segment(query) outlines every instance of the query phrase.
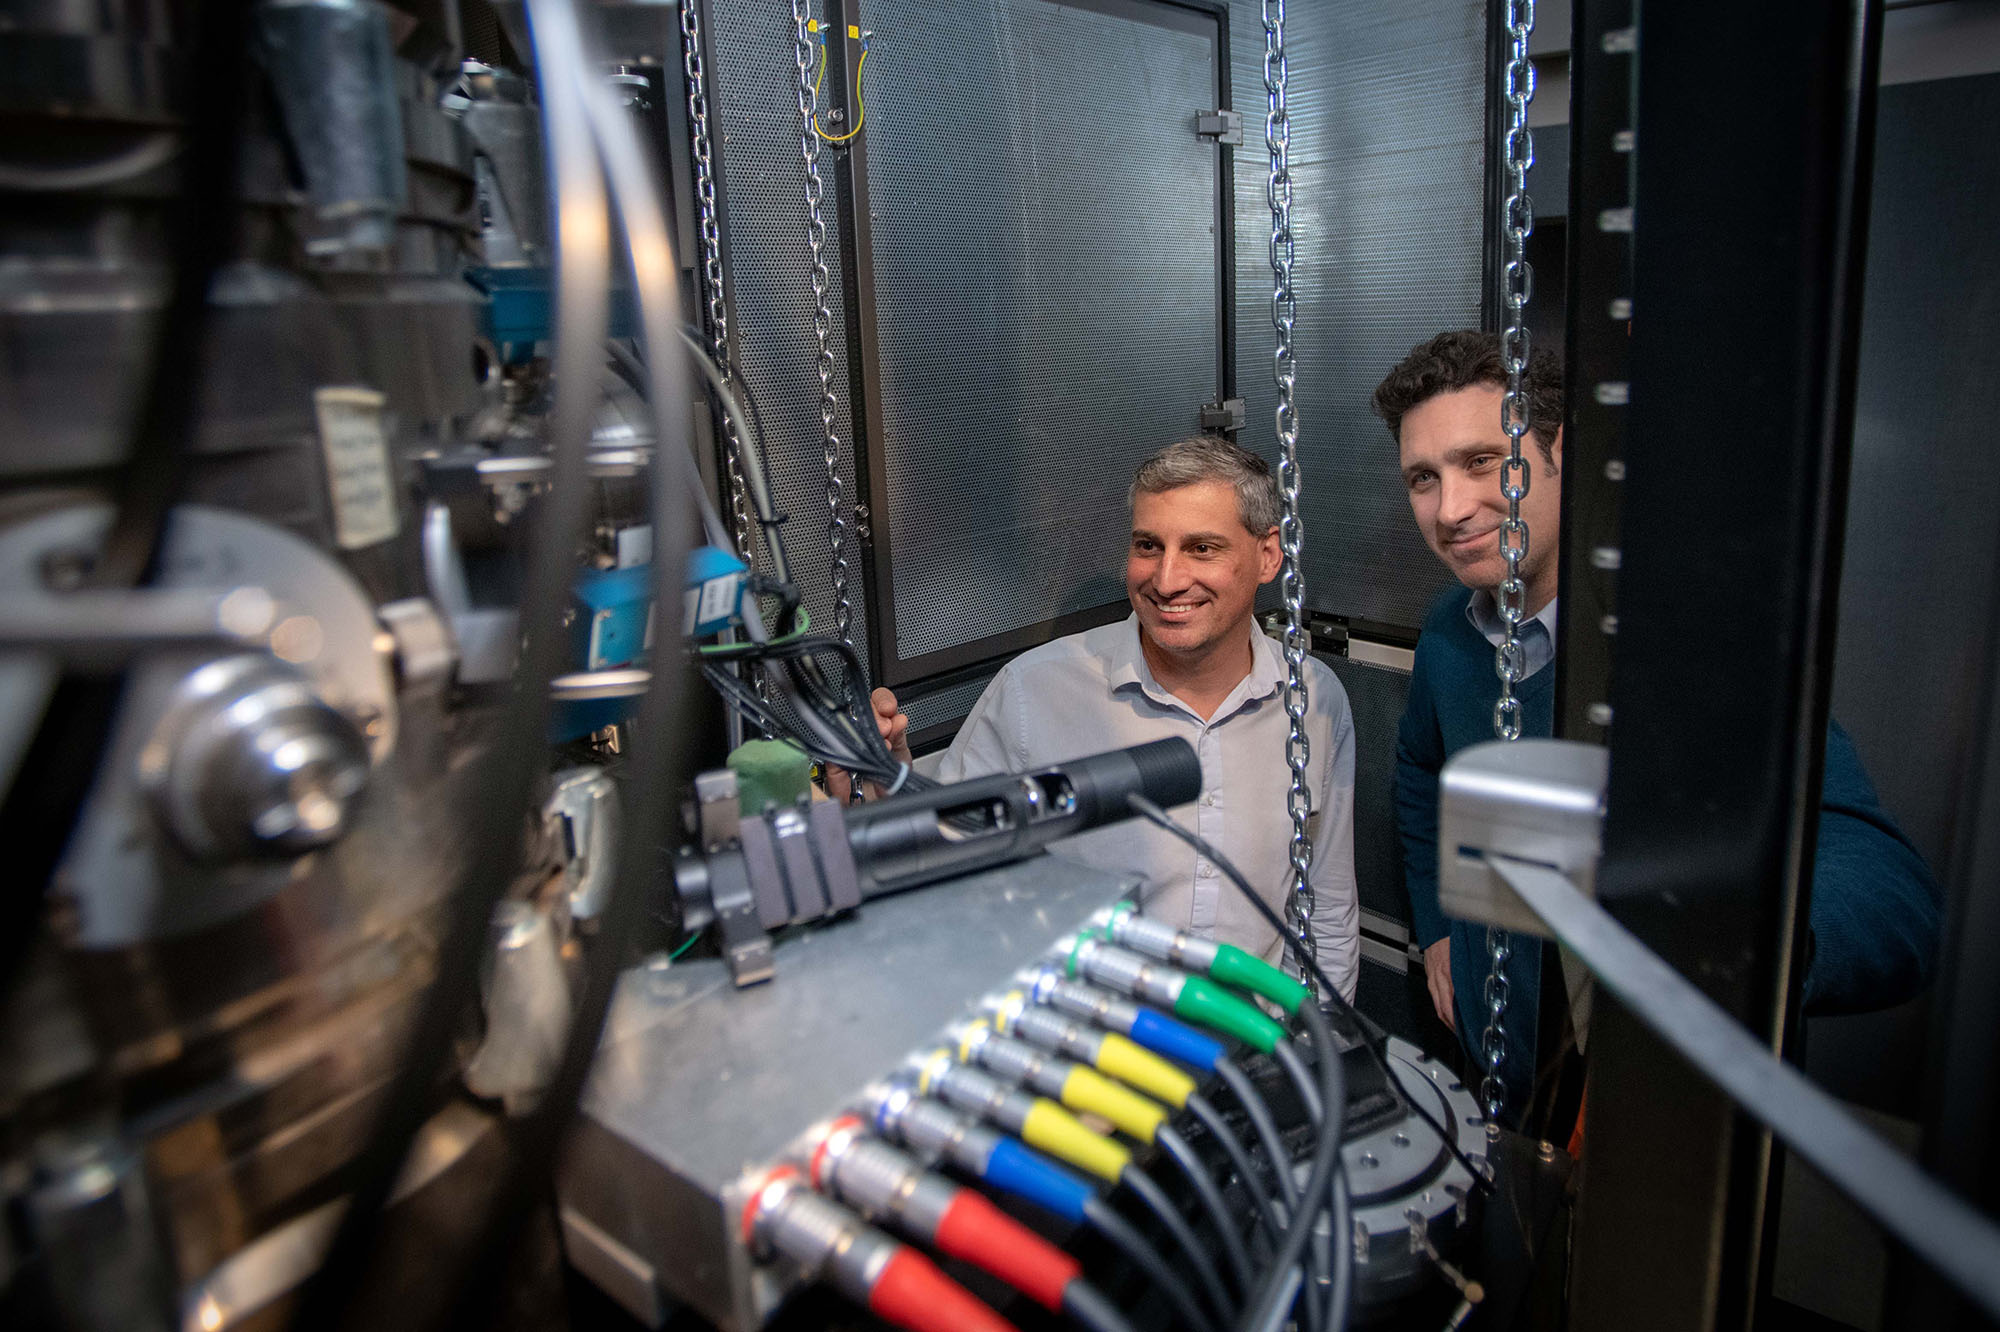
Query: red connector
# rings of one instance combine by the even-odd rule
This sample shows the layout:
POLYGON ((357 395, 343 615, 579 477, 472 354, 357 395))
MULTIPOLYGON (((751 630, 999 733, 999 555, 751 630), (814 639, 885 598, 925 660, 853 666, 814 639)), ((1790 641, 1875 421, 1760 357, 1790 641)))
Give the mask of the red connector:
POLYGON ((1064 1288, 1081 1273, 1080 1263, 1010 1217, 979 1194, 963 1188, 940 1219, 935 1240, 940 1250, 978 1267, 1005 1282, 1053 1312, 1062 1313, 1064 1288))
POLYGON ((886 1143, 867 1136, 863 1122, 849 1115, 831 1123, 809 1156, 808 1172, 813 1186, 870 1216, 885 1217, 908 1236, 993 1275, 1054 1312, 1063 1312, 1063 1290, 1081 1271, 1074 1259, 998 1209, 978 1193, 952 1183, 886 1143))
POLYGON ((1012 1325, 947 1276, 919 1252, 889 1238, 840 1205, 811 1191, 797 1167, 786 1165, 774 1169, 755 1185, 742 1214, 743 1237, 754 1253, 767 1249, 787 1256, 813 1277, 830 1281, 841 1292, 890 1323, 913 1332, 1018 1332, 1012 1325))
POLYGON ((867 1303, 870 1310, 890 1322, 914 1332, 1017 1332, 1014 1326, 945 1275, 917 1251, 900 1245, 870 1288, 867 1303))

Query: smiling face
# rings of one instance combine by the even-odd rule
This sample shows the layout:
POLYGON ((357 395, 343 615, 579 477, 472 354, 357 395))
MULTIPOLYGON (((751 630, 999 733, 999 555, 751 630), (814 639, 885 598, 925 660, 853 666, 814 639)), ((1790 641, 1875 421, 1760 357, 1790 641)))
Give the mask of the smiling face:
MULTIPOLYGON (((1466 587, 1494 590, 1506 575, 1498 531, 1508 512, 1501 486, 1502 464, 1509 455, 1509 441, 1500 424, 1503 392, 1497 385, 1479 384, 1433 396, 1403 414, 1398 435, 1402 472, 1413 513, 1427 544, 1466 587)), ((1524 455, 1529 463, 1530 483, 1520 511, 1529 533, 1528 554, 1521 566, 1527 613, 1536 614, 1556 593, 1560 531, 1560 472, 1562 439, 1559 431, 1546 459, 1532 434, 1524 436, 1524 455)))
POLYGON ((1244 526, 1234 487, 1222 481, 1206 481, 1157 492, 1138 492, 1133 497, 1132 538, 1128 555, 1127 590, 1144 635, 1156 648, 1180 658, 1194 658, 1239 639, 1247 642, 1257 587, 1275 577, 1282 561, 1276 527, 1257 535, 1244 526))

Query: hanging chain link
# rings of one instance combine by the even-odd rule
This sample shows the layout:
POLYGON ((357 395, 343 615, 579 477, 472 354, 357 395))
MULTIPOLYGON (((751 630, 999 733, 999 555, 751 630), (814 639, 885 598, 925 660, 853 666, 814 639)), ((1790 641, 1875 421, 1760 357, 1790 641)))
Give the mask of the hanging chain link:
POLYGON ((822 431, 828 517, 830 573, 835 606, 835 630, 842 642, 852 647, 852 607, 846 551, 847 524, 843 512, 845 486, 839 472, 840 439, 835 427, 837 400, 833 387, 834 360, 830 345, 832 317, 828 301, 829 269, 824 256, 826 225, 822 214, 823 184, 819 168, 820 138, 815 124, 816 104, 813 75, 814 52, 808 0, 792 0, 799 113, 801 117, 801 149, 805 172, 811 287, 814 299, 813 325, 817 346, 815 366, 821 389, 819 408, 822 431))
MULTIPOLYGON (((1290 774, 1288 805, 1290 815, 1291 927, 1306 956, 1316 956, 1312 925, 1314 898, 1310 877, 1311 849, 1308 827, 1310 800, 1306 782, 1309 748, 1304 722, 1308 703, 1304 672, 1307 639, 1303 625, 1302 528, 1299 498, 1298 430, 1293 339, 1297 311, 1293 285, 1292 181, 1289 164, 1290 126, 1288 106, 1284 0, 1263 0, 1265 41, 1264 80, 1267 96, 1266 142, 1270 161, 1267 194, 1272 216, 1270 257, 1273 274, 1272 320, 1275 332, 1274 371, 1278 395, 1275 421, 1280 450, 1279 483, 1282 502, 1280 538, 1283 561, 1281 592, 1286 619, 1283 649, 1287 671, 1284 700, 1288 723, 1286 758, 1290 774)), ((1302 968, 1302 982, 1313 988, 1311 968, 1302 968)))
MULTIPOLYGON (((734 378, 728 344, 728 330, 711 130, 702 53, 699 5, 692 0, 680 6, 688 101, 710 349, 724 384, 734 378)), ((733 536, 739 553, 754 573, 757 566, 756 538, 743 466, 744 444, 728 411, 720 413, 724 444, 723 454, 733 536)), ((763 668, 747 662, 744 668, 758 697, 768 703, 771 697, 763 668)), ((774 738, 766 726, 765 739, 774 738)))
MULTIPOLYGON (((724 382, 733 378, 727 339, 727 318, 711 138, 698 3, 685 3, 680 6, 688 100, 710 348, 724 382)), ((745 561, 754 565, 754 534, 749 507, 748 490, 741 463, 743 444, 727 411, 721 421, 725 442, 724 457, 734 539, 745 561)))
MULTIPOLYGON (((1505 326, 1501 350, 1506 382, 1501 421, 1511 447, 1500 478, 1509 513, 1500 530, 1500 548, 1506 570, 1496 596, 1505 636, 1495 652, 1500 691, 1493 717, 1495 735, 1502 741, 1518 740, 1522 733, 1522 705, 1513 688, 1525 675, 1525 651, 1519 638, 1526 590, 1519 571, 1529 548, 1529 531, 1521 516, 1521 504, 1529 490, 1531 475, 1521 443, 1533 425, 1531 401, 1523 383, 1531 351, 1525 311, 1532 291, 1532 272, 1525 251, 1533 226, 1533 209, 1526 183, 1534 152, 1526 118, 1535 87, 1535 72, 1528 54, 1534 22, 1534 0, 1504 0, 1510 46, 1505 86, 1508 127, 1503 146, 1507 193, 1502 221, 1507 255, 1504 271, 1505 326)), ((1510 998, 1505 970, 1512 951, 1506 930, 1487 928, 1488 973, 1483 996, 1487 1015, 1481 1050, 1485 1071, 1480 1092, 1490 1124, 1497 1124, 1506 1104, 1502 1071, 1506 1061, 1504 1022, 1510 998)))

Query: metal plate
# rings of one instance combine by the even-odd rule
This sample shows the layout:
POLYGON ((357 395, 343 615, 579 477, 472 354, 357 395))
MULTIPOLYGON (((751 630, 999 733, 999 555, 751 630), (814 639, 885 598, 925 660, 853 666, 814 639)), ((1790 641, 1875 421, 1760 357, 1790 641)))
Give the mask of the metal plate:
POLYGON ((868 8, 876 33, 867 82, 869 187, 894 605, 895 655, 904 662, 1121 600, 1126 488, 1138 462, 1196 430, 1198 405, 1218 396, 1217 147, 1193 134, 1193 114, 1217 102, 1217 55, 1213 36, 1158 23, 1167 6, 1100 7, 1017 0, 975 6, 889 0, 868 8))
POLYGON ((1408 673, 1336 657, 1321 657, 1340 681, 1347 696, 1355 733, 1356 772, 1354 822, 1354 861, 1362 908, 1406 924, 1411 918, 1394 807, 1394 771, 1398 728, 1409 690, 1408 673))
POLYGON ((873 901, 846 919, 779 944, 774 981, 739 992, 719 959, 627 973, 610 1018, 564 1173, 561 1201, 657 1272, 673 1294, 728 1329, 759 1324, 783 1292, 764 1274, 755 1282, 741 1246, 732 1191, 750 1167, 767 1164, 810 1125, 842 1108, 869 1080, 892 1071, 978 998, 1122 891, 1121 878, 1047 855, 929 889, 873 901))
MULTIPOLYGON (((1415 627, 1449 577, 1421 542, 1400 483, 1394 443, 1368 406, 1373 387, 1411 347, 1440 330, 1478 326, 1481 311, 1486 65, 1485 7, 1476 0, 1358 0, 1347 5, 1294 8, 1287 34, 1295 200, 1298 387, 1307 605, 1341 615, 1415 627)), ((1230 17, 1235 104, 1246 113, 1246 142, 1236 162, 1237 392, 1247 401, 1248 423, 1238 440, 1275 460, 1267 157, 1262 143, 1263 39, 1260 4, 1233 0, 1230 17)))
MULTIPOLYGON (((710 0, 708 28, 714 73, 711 81, 727 276, 734 314, 730 325, 737 368, 757 403, 774 502, 790 519, 785 530, 793 571, 816 631, 831 634, 834 624, 827 537, 827 516, 806 215, 792 22, 788 10, 757 0, 710 0)), ((842 478, 849 484, 844 512, 851 523, 855 488, 845 323, 840 314, 847 280, 841 269, 832 151, 821 156, 827 235, 824 252, 830 271, 831 338, 842 478)), ((855 644, 867 661, 866 617, 860 553, 849 536, 855 644)))

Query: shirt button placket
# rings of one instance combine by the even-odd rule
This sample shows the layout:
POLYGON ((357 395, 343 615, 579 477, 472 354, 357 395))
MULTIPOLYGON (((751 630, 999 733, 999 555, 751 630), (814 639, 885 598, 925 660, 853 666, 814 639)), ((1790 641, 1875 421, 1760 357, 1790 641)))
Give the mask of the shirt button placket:
MULTIPOLYGON (((1220 805, 1220 783, 1222 767, 1219 743, 1212 729, 1206 726, 1201 729, 1197 748, 1207 786, 1197 806, 1196 827, 1202 838, 1220 849, 1221 814, 1220 805)), ((1218 910, 1219 873, 1206 857, 1197 857, 1197 867, 1191 902, 1190 925, 1195 930, 1208 935, 1214 931, 1218 910)))

